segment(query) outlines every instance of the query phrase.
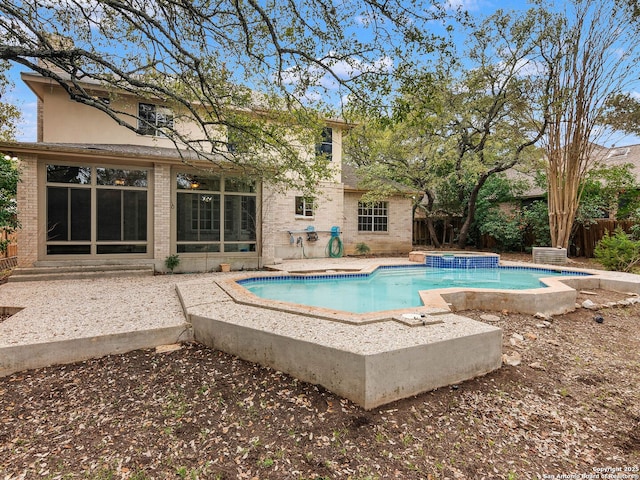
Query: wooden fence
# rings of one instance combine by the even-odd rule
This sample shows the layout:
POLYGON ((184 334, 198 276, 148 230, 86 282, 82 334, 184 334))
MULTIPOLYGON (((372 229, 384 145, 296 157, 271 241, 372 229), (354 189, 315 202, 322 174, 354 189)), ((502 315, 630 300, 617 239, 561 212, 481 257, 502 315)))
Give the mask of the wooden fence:
POLYGON ((17 246, 15 233, 9 233, 5 230, 0 230, 0 241, 9 240, 12 242, 8 246, 4 254, 0 255, 0 259, 1 258, 17 257, 17 246))
POLYGON ((582 256, 590 258, 594 257, 594 250, 599 240, 603 238, 607 232, 611 234, 619 227, 628 233, 635 222, 624 220, 598 219, 595 224, 590 225, 586 227, 579 226, 574 236, 570 254, 576 256, 582 256))
MULTIPOLYGON (((628 233, 635 223, 627 220, 621 221, 606 219, 598 219, 596 223, 587 227, 579 226, 573 238, 573 243, 570 247, 569 252, 570 256, 580 256, 590 258, 594 257, 594 250, 599 240, 604 237, 605 233, 613 233, 615 229, 619 227, 628 233)), ((429 245, 430 241, 424 218, 414 219, 413 238, 414 245, 429 245)), ((447 222, 448 227, 446 236, 444 233, 444 224, 441 220, 434 222, 437 234, 440 240, 446 238, 448 242, 452 241, 453 234, 452 229, 460 225, 455 225, 457 220, 455 219, 451 222, 447 222)), ((490 249, 495 248, 496 243, 494 239, 487 235, 483 235, 480 239, 481 244, 477 248, 486 249, 490 249)), ((532 247, 533 237, 525 238, 525 246, 532 247)))

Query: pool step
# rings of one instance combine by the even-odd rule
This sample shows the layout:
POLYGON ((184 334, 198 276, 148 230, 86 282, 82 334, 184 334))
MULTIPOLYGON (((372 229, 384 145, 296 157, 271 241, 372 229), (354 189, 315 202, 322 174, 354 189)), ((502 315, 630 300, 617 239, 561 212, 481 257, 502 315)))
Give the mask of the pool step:
POLYGON ((125 265, 102 265, 80 266, 44 266, 20 268, 15 268, 7 281, 12 282, 45 281, 74 279, 105 278, 131 276, 152 276, 154 273, 154 267, 150 264, 135 265, 127 264, 125 265))

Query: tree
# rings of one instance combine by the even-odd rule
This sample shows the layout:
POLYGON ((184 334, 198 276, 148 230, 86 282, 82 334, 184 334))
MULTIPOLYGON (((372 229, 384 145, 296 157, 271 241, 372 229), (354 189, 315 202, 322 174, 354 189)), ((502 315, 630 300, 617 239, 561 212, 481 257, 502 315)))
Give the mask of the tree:
POLYGON ((441 139, 424 124, 412 121, 411 117, 404 117, 403 121, 388 122, 383 119, 368 118, 363 120, 350 132, 344 145, 347 159, 357 167, 362 187, 366 188, 368 192, 363 195, 363 201, 377 201, 395 194, 406 194, 408 190, 413 194, 413 210, 422 209, 426 215, 427 227, 432 242, 436 247, 440 246, 433 222, 434 217, 445 213, 443 182, 451 167, 441 148, 441 139))
MULTIPOLYGON (((17 186, 19 177, 17 165, 17 159, 0 153, 0 229, 4 232, 8 234, 14 231, 18 226, 16 207, 16 200, 17 186)), ((0 239, 0 252, 5 252, 10 242, 4 235, 0 239)))
MULTIPOLYGON (((4 154, 0 151, 0 230, 9 233, 15 230, 18 226, 16 211, 16 200, 17 186, 19 177, 17 165, 17 159, 4 154)), ((14 141, 18 122, 20 118, 20 113, 16 107, 10 103, 0 101, 0 141, 14 141)), ((7 67, 7 62, 0 62, 0 99, 2 99, 11 83, 1 74, 7 67)), ((3 236, 0 240, 0 252, 5 252, 10 241, 3 236)))
POLYGON ((549 216, 552 245, 560 247, 568 247, 572 229, 584 189, 586 176, 591 168, 600 160, 596 150, 596 142, 606 119, 607 108, 614 97, 624 92, 625 87, 637 77, 635 67, 637 63, 640 38, 635 34, 632 19, 625 15, 625 10, 610 2, 601 0, 573 0, 567 3, 568 10, 560 15, 554 41, 550 43, 546 55, 551 65, 554 80, 549 95, 552 107, 547 134, 544 139, 547 163, 549 216))
POLYGON ((457 209, 464 220, 458 236, 458 247, 465 248, 473 224, 480 191, 491 176, 505 171, 535 155, 535 146, 545 131, 548 106, 544 93, 550 84, 549 70, 538 67, 537 62, 545 60, 541 56, 550 17, 543 10, 534 10, 518 16, 499 11, 474 30, 466 58, 469 64, 461 65, 455 60, 449 62, 448 66, 411 73, 404 77, 399 97, 395 99, 391 114, 381 113, 383 127, 410 133, 405 139, 390 142, 391 149, 373 152, 376 160, 356 158, 356 163, 370 169, 386 169, 387 176, 424 191, 428 198, 438 197, 437 201, 457 209), (407 171, 420 173, 406 176, 407 171))
POLYGON ((529 182, 523 179, 515 179, 503 174, 496 174, 489 179, 481 190, 478 200, 476 218, 472 229, 479 235, 488 235, 494 239, 498 250, 503 251, 523 250, 527 225, 525 215, 526 209, 520 208, 518 204, 522 194, 529 186, 529 182), (504 203, 512 206, 509 210, 503 208, 504 203))
POLYGON ((392 69, 392 60, 408 53, 406 43, 432 49, 436 41, 425 24, 445 16, 442 8, 428 0, 414 2, 413 9, 407 9, 400 0, 381 3, 374 0, 351 2, 269 2, 226 0, 211 2, 203 0, 89 0, 85 1, 9 0, 0 3, 0 60, 12 61, 53 80, 64 88, 72 100, 100 110, 122 126, 139 133, 150 125, 133 114, 116 110, 113 103, 95 95, 89 88, 97 83, 117 93, 130 93, 163 101, 174 110, 174 124, 165 126, 163 133, 179 147, 185 147, 200 158, 241 169, 276 183, 311 188, 329 175, 329 163, 304 151, 303 145, 313 144, 322 123, 320 117, 333 113, 324 98, 340 99, 346 94, 363 98, 361 87, 374 81, 381 86, 392 69), (197 133, 186 134, 178 128, 183 117, 197 123, 197 133), (228 148, 226 134, 230 129, 243 148, 228 148))
POLYGON ((628 92, 613 94, 607 98, 603 114, 603 123, 615 130, 621 131, 629 134, 640 135, 640 101, 628 92))
POLYGON ((0 61, 0 141, 10 141, 15 140, 17 127, 17 124, 20 118, 20 113, 16 106, 10 103, 2 101, 3 98, 11 84, 3 74, 3 73, 8 67, 8 63, 0 61))

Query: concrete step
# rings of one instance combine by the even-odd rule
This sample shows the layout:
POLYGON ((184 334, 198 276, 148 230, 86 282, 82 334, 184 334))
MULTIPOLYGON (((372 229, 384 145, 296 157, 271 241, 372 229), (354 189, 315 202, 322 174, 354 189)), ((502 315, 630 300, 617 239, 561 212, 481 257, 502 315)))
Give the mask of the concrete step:
POLYGON ((153 265, 106 265, 84 266, 70 266, 65 266, 30 267, 24 268, 15 268, 12 273, 8 278, 9 282, 43 281, 74 279, 97 278, 105 278, 129 276, 152 276, 154 273, 153 265))

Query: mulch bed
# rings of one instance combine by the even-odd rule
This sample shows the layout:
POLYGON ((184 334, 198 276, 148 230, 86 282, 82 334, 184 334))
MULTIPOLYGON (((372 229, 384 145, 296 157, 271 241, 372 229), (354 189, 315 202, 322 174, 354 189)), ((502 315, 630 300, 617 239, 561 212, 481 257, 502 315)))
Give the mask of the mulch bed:
MULTIPOLYGON (((430 392, 367 411, 323 389, 197 344, 188 344, 176 351, 161 353, 148 349, 78 363, 18 373, 0 380, 0 479, 93 479, 297 479, 318 478, 371 479, 394 478, 421 479, 524 479, 568 475, 603 475, 603 469, 618 469, 618 478, 640 478, 640 304, 594 311, 583 309, 552 319, 547 326, 531 315, 475 311, 463 313, 476 319, 488 312, 496 316, 495 324, 503 328, 504 353, 518 352, 523 361, 517 367, 505 366, 486 376, 430 392)), ((595 291, 583 296, 599 304, 617 300, 611 292, 595 291)))

